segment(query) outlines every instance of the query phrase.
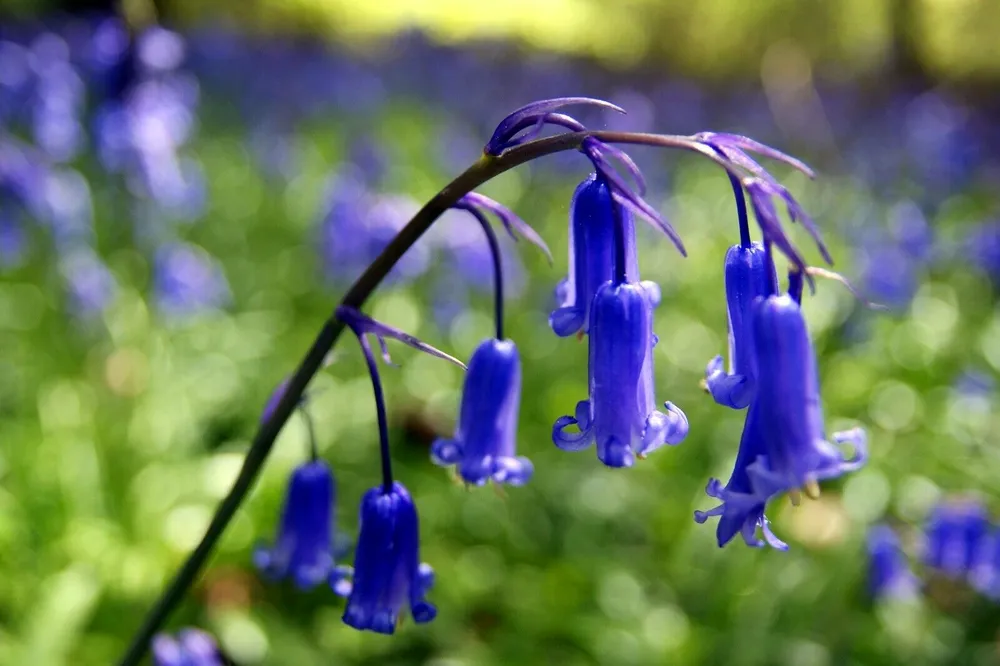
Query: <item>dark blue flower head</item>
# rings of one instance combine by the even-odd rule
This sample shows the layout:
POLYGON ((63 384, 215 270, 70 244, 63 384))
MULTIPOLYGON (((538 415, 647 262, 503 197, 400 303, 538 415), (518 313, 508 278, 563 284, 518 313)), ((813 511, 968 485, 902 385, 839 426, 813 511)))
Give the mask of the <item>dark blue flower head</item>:
POLYGON ((562 416, 553 425, 553 441, 559 448, 572 451, 584 449, 596 442, 598 458, 610 467, 627 467, 633 464, 635 455, 642 456, 663 445, 681 443, 688 431, 687 418, 681 410, 669 402, 665 402, 666 414, 656 410, 653 385, 653 342, 651 306, 646 290, 637 283, 609 281, 599 289, 592 304, 589 340, 589 399, 576 404, 575 416, 562 416), (566 433, 569 426, 577 426, 579 433, 566 433))
POLYGON ((716 532, 719 548, 723 547, 739 532, 746 544, 752 547, 762 547, 765 543, 778 550, 787 550, 788 546, 774 535, 770 529, 769 522, 764 513, 768 498, 756 495, 748 470, 749 466, 766 454, 766 442, 770 433, 764 430, 760 412, 755 403, 748 410, 734 468, 729 481, 724 487, 718 479, 710 479, 705 491, 710 497, 720 500, 722 504, 706 512, 695 511, 695 521, 702 524, 710 517, 720 517, 716 532), (756 535, 759 526, 765 542, 759 541, 756 535))
POLYGON ((389 491, 381 486, 370 489, 363 498, 360 510, 360 530, 353 568, 339 567, 331 576, 331 584, 335 592, 348 598, 342 621, 358 630, 368 630, 391 635, 402 618, 400 614, 406 604, 415 622, 422 623, 433 621, 437 613, 435 606, 426 601, 425 596, 433 584, 433 571, 429 565, 420 563, 418 519, 416 509, 408 492, 402 484, 395 482, 389 491))
POLYGON ((761 426, 766 433, 766 456, 751 465, 748 469, 756 494, 763 497, 804 488, 811 497, 818 494, 818 481, 859 469, 867 457, 865 432, 859 428, 833 434, 831 444, 825 436, 816 359, 801 310, 793 298, 786 294, 760 299, 754 304, 752 317, 753 343, 757 365, 755 408, 760 411, 761 426), (848 460, 836 445, 845 443, 854 447, 854 456, 848 460))
POLYGON ((210 635, 198 629, 189 628, 179 631, 176 638, 163 634, 159 634, 153 638, 152 645, 153 660, 156 666, 224 666, 217 645, 210 635))
POLYGON ((526 457, 516 455, 517 426, 521 392, 521 367, 517 346, 510 340, 498 340, 491 338, 480 343, 470 359, 464 383, 459 421, 452 439, 439 439, 433 444, 432 457, 436 464, 444 466, 457 465, 459 474, 467 483, 479 485, 489 480, 520 486, 530 480, 534 467, 526 457))
POLYGON ((869 557, 868 588, 870 596, 875 600, 913 598, 919 591, 919 582, 912 572, 894 530, 887 525, 881 524, 870 528, 867 539, 867 548, 869 557))
POLYGON ((967 575, 975 562, 978 552, 983 545, 990 529, 989 515, 981 504, 972 500, 957 499, 942 503, 933 510, 927 521, 924 531, 923 561, 926 566, 935 569, 952 578, 960 578, 967 575))
MULTIPOLYGON (((569 236, 569 273, 556 290, 559 306, 549 317, 549 323, 555 333, 562 337, 589 330, 590 306, 599 288, 613 276, 615 214, 621 214, 625 229, 626 277, 631 281, 638 281, 638 267, 635 243, 634 226, 630 215, 613 200, 608 183, 596 172, 588 176, 575 190, 571 206, 569 236)), ((647 291, 653 306, 659 303, 660 291, 655 282, 646 281, 641 284, 647 291)))
POLYGON ((290 577, 300 589, 309 589, 329 578, 334 562, 332 527, 336 491, 334 478, 330 468, 323 460, 314 460, 297 467, 291 477, 276 539, 270 547, 259 546, 254 554, 254 563, 268 579, 278 580, 290 577))
POLYGON ((768 258, 764 246, 754 242, 749 248, 739 244, 732 246, 726 254, 724 270, 728 320, 729 371, 725 370, 722 356, 716 356, 706 367, 706 386, 715 401, 719 404, 737 409, 741 409, 749 405, 754 393, 756 363, 752 340, 751 307, 756 298, 768 296, 777 280, 773 264, 768 258))

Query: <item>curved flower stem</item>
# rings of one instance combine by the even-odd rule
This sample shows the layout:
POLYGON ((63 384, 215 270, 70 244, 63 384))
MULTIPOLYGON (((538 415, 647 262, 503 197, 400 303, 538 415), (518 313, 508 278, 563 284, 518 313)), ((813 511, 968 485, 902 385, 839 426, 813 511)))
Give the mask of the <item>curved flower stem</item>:
POLYGON ((477 216, 486 235, 493 261, 494 275, 494 297, 496 340, 504 340, 504 292, 501 250, 495 233, 488 221, 481 217, 477 216))
POLYGON ((315 425, 312 416, 307 407, 304 405, 299 407, 299 412, 305 424, 307 432, 310 460, 314 463, 319 459, 318 447, 315 425))
MULTIPOLYGON (((186 560, 145 618, 120 661, 119 666, 136 666, 147 651, 150 641, 193 584, 228 525, 250 491, 274 444, 275 439, 300 400, 307 385, 322 366, 325 359, 346 326, 331 313, 293 375, 269 419, 258 430, 249 448, 239 473, 227 496, 221 501, 202 539, 186 560)), ((567 133, 532 141, 503 151, 499 156, 484 155, 425 204, 392 240, 350 288, 339 305, 360 308, 402 256, 430 227, 435 220, 465 195, 498 175, 533 159, 568 150, 579 149, 584 139, 591 136, 608 143, 625 143, 684 149, 700 153, 740 179, 745 175, 738 167, 711 152, 709 148, 688 137, 611 131, 586 131, 567 133)))
MULTIPOLYGON (((728 176, 733 190, 738 216, 740 239, 740 244, 742 248, 749 249, 752 244, 750 236, 749 223, 744 192, 740 181, 733 173, 729 173, 728 176)), ((713 145, 710 146, 718 156, 724 157, 724 153, 720 149, 713 145)))
POLYGON ((383 490, 386 495, 392 492, 393 480, 389 442, 388 426, 385 403, 384 394, 374 355, 367 338, 362 333, 358 339, 364 355, 371 379, 376 408, 378 426, 379 430, 381 467, 383 483, 383 490))

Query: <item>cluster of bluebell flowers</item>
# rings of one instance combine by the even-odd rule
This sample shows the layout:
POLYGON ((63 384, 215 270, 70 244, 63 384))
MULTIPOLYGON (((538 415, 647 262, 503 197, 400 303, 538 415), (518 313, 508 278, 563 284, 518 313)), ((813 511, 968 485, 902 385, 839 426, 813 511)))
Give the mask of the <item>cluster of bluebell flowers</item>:
MULTIPOLYGON (((707 492, 723 504, 695 517, 700 522, 719 515, 718 540, 721 547, 739 531, 748 544, 757 546, 757 528, 772 547, 786 547, 771 532, 763 512, 769 499, 782 494, 816 496, 819 481, 858 468, 865 460, 865 436, 859 428, 825 437, 816 361, 800 305, 804 283, 812 284, 812 270, 783 229, 773 199, 783 201, 790 219, 803 225, 815 239, 824 258, 830 260, 816 227, 791 195, 750 154, 778 159, 811 175, 803 163, 745 137, 707 132, 691 137, 591 131, 559 109, 570 104, 588 104, 624 112, 610 103, 588 98, 563 98, 528 104, 501 121, 476 168, 489 168, 512 154, 528 153, 561 137, 535 140, 549 125, 567 130, 567 145, 579 149, 593 169, 574 191, 570 210, 568 275, 556 288, 558 304, 548 320, 555 335, 588 339, 588 396, 552 425, 554 445, 571 452, 595 446, 599 461, 609 468, 629 468, 658 448, 680 444, 690 431, 687 415, 670 401, 657 405, 655 388, 653 312, 662 299, 658 285, 640 278, 633 220, 642 219, 668 238, 683 257, 687 252, 679 233, 644 198, 647 183, 631 157, 611 143, 636 143, 680 148, 699 153, 725 168, 738 201, 740 242, 727 253, 725 271, 730 340, 729 368, 718 358, 710 362, 704 385, 718 404, 749 411, 734 470, 728 484, 712 479, 707 492), (782 252, 792 266, 787 291, 779 291, 772 251, 782 252), (751 242, 745 190, 764 241, 751 242), (850 457, 840 450, 845 443, 854 450, 850 457)), ((489 217, 496 217, 511 236, 537 245, 550 257, 546 244, 532 228, 502 205, 472 191, 449 199, 447 206, 469 213, 482 229, 492 260, 496 331, 474 349, 467 365, 412 336, 371 318, 345 303, 364 301, 354 293, 336 310, 335 320, 356 334, 371 378, 379 430, 381 480, 362 497, 353 566, 340 564, 332 527, 335 486, 330 467, 320 459, 310 427, 310 460, 294 470, 275 542, 256 551, 255 562, 268 579, 289 578, 306 589, 325 581, 335 593, 347 598, 342 620, 353 628, 391 635, 406 613, 418 624, 434 620, 438 609, 427 599, 434 582, 434 570, 420 559, 418 507, 405 485, 393 476, 386 405, 371 337, 377 340, 388 363, 388 337, 460 366, 466 372, 454 434, 434 441, 430 457, 472 487, 491 482, 516 486, 528 483, 536 469, 516 448, 523 369, 517 345, 504 334, 504 273, 500 247, 489 217)), ((263 419, 268 426, 290 385, 286 380, 267 403, 263 419)), ((383 266, 386 276, 396 261, 383 266)), ((306 417, 308 405, 297 404, 306 417)))
MULTIPOLYGON (((921 529, 916 543, 917 557, 925 576, 938 576, 946 580, 965 583, 992 601, 1000 601, 1000 531, 981 502, 971 497, 947 498, 934 506, 921 529)), ((869 531, 868 540, 869 569, 868 588, 872 599, 910 599, 918 595, 923 587, 917 575, 913 572, 897 531, 886 524, 878 524, 869 531)))
POLYGON ((224 663, 214 639, 208 634, 198 629, 186 628, 178 632, 176 637, 165 634, 158 635, 153 639, 152 646, 153 659, 156 666, 223 666, 224 663))

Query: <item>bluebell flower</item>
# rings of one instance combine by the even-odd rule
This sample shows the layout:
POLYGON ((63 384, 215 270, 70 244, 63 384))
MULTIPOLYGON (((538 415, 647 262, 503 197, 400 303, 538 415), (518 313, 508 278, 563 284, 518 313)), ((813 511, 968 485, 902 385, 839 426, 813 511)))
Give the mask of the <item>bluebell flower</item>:
POLYGON ((432 457, 435 463, 442 466, 457 465, 459 474, 467 483, 480 485, 491 479, 495 482, 521 486, 530 479, 534 468, 527 458, 515 455, 521 390, 521 365, 517 348, 513 341, 490 338, 480 344, 471 357, 464 383, 459 420, 453 438, 436 440, 432 448, 432 457))
MULTIPOLYGON (((614 255, 615 202, 607 181, 595 172, 589 175, 575 190, 571 205, 569 235, 569 276, 559 284, 556 291, 559 307, 549 315, 549 324, 557 335, 564 337, 589 330, 590 309, 594 296, 602 285, 612 278, 614 255)), ((626 259, 626 276, 630 282, 638 280, 638 267, 634 227, 630 213, 619 207, 625 227, 626 259)), ((656 282, 644 281, 642 285, 646 290, 651 303, 655 307, 660 302, 660 291, 656 282)))
POLYGON ((76 315, 89 316, 97 314, 105 310, 116 296, 118 287, 115 279, 111 272, 96 254, 87 247, 71 250, 62 260, 62 272, 67 284, 70 308, 76 315))
POLYGON ((942 573, 950 578, 962 578, 968 575, 975 562, 979 550, 983 546, 991 528, 987 512, 979 502, 970 500, 951 500, 937 505, 927 520, 924 530, 924 546, 922 552, 922 558, 925 565, 942 573))
POLYGON ((223 666, 223 662, 216 644, 212 637, 204 631, 191 628, 187 628, 180 631, 175 638, 165 634, 159 634, 154 637, 152 643, 152 653, 155 666, 223 666))
POLYGON ((255 550, 253 558, 256 567, 270 580, 279 580, 290 577, 300 589, 309 589, 327 579, 334 566, 334 548, 332 526, 336 496, 336 484, 330 467, 323 460, 313 460, 296 468, 291 477, 275 542, 270 547, 260 546, 255 550))
POLYGON ((601 107, 624 113, 623 109, 609 102, 597 99, 584 97, 564 97, 533 102, 517 109, 502 120, 484 148, 484 154, 496 156, 507 149, 527 142, 537 137, 541 132, 545 125, 554 124, 578 132, 583 127, 570 118, 553 112, 560 108, 571 105, 589 105, 601 107))
POLYGON ((919 591, 919 582, 911 570, 896 534, 888 525, 880 524, 871 528, 867 536, 868 564, 868 588, 870 596, 875 600, 913 598, 919 591))
POLYGON ((409 493, 401 483, 394 481, 390 491, 381 486, 370 489, 363 498, 360 510, 360 530, 353 568, 339 567, 331 574, 330 583, 335 592, 348 598, 342 621, 356 629, 392 634, 400 621, 404 605, 408 605, 411 616, 418 623, 428 623, 436 617, 437 609, 424 598, 435 580, 430 565, 419 563, 419 533, 417 512, 409 493))
POLYGON ((756 363, 752 340, 751 308, 755 299, 769 295, 776 281, 773 263, 769 261, 763 245, 755 242, 749 248, 736 244, 727 251, 724 265, 728 323, 729 371, 725 370, 722 356, 716 356, 706 367, 706 386, 713 398, 718 404, 738 409, 748 406, 754 394, 756 363))
POLYGON ((10 268, 20 264, 25 248, 26 242, 24 230, 18 219, 8 210, 0 205, 0 268, 10 268))
POLYGON ((972 561, 968 575, 969 582, 973 588, 994 601, 1000 600, 1000 529, 991 526, 987 534, 981 537, 973 555, 972 561))
POLYGON ((865 432, 859 428, 833 434, 831 444, 825 436, 816 359, 801 310, 793 298, 786 294, 758 300, 753 307, 752 326, 757 369, 755 404, 752 409, 758 409, 762 427, 766 433, 766 454, 748 468, 755 493, 762 497, 805 488, 810 497, 818 494, 818 481, 858 469, 865 463, 867 456, 865 432), (835 444, 850 444, 854 450, 854 456, 848 460, 835 444))
POLYGON ((158 305, 164 312, 174 315, 185 315, 226 305, 230 298, 229 286, 222 269, 218 262, 200 247, 184 243, 168 243, 158 249, 154 260, 153 273, 153 288, 158 305))
POLYGON ((723 547, 739 532, 746 544, 752 547, 761 547, 766 543, 773 548, 784 551, 789 547, 774 535, 770 528, 770 523, 764 514, 768 496, 759 496, 755 491, 747 468, 766 454, 766 442, 770 434, 764 429, 760 411, 754 402, 748 410, 734 468, 727 485, 723 486, 720 480, 711 478, 706 488, 706 494, 713 498, 720 500, 722 504, 706 512, 696 511, 694 515, 696 523, 704 523, 710 517, 719 517, 716 534, 719 547, 723 547), (765 542, 759 541, 756 535, 759 526, 765 542))
POLYGON ((553 441, 560 448, 570 451, 581 450, 596 442, 598 458, 609 467, 630 467, 635 455, 642 456, 665 444, 675 445, 681 442, 688 432, 687 418, 681 410, 669 402, 665 402, 666 414, 656 410, 653 383, 653 342, 651 305, 646 290, 637 283, 609 281, 599 289, 592 304, 589 340, 589 399, 577 403, 574 416, 562 416, 553 425, 553 441), (565 432, 569 426, 577 426, 579 433, 565 432))

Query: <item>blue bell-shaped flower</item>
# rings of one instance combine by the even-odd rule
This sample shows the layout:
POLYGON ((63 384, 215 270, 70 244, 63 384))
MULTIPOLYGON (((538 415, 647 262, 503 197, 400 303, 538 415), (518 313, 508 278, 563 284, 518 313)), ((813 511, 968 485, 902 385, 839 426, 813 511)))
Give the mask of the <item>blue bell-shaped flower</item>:
POLYGON ((589 399, 576 404, 575 417, 563 416, 553 425, 553 441, 560 448, 571 451, 581 450, 596 442, 598 458, 609 467, 628 467, 634 463, 634 455, 642 456, 663 445, 681 443, 688 431, 687 418, 681 410, 669 402, 665 402, 666 414, 656 410, 653 383, 653 342, 651 305, 646 290, 636 282, 615 283, 609 280, 597 291, 591 310, 589 345, 589 399), (577 426, 579 433, 566 433, 569 426, 577 426))
MULTIPOLYGON (((550 326, 557 335, 564 338, 579 332, 587 333, 590 325, 590 308, 594 297, 600 287, 613 277, 615 206, 611 191, 605 179, 596 173, 592 173, 575 190, 571 205, 569 236, 569 274, 555 290, 559 306, 549 317, 550 326)), ((638 272, 634 225, 628 210, 618 207, 623 220, 626 264, 625 275, 631 281, 637 280, 638 272)), ((660 302, 660 291, 655 282, 646 281, 641 284, 646 290, 654 308, 660 302)))
POLYGON ((274 580, 290 577, 299 588, 308 589, 327 579, 334 565, 332 525, 335 502, 335 482, 330 468, 323 460, 314 460, 298 467, 292 474, 276 539, 270 547, 259 546, 254 553, 254 563, 265 577, 274 580))
POLYGON ((156 635, 152 642, 152 655, 155 666, 223 666, 216 643, 209 634, 198 629, 188 628, 180 631, 176 638, 163 634, 156 635))
POLYGON ((816 359, 800 307, 788 294, 757 300, 752 310, 753 346, 757 363, 755 409, 759 410, 760 426, 766 434, 765 456, 748 466, 748 472, 755 492, 760 498, 804 488, 809 496, 818 496, 818 481, 862 468, 867 456, 865 432, 859 428, 833 434, 831 443, 825 437, 816 359), (848 460, 836 445, 846 443, 854 448, 854 456, 848 460))
POLYGON ((916 596, 919 590, 919 582, 912 572, 895 532, 887 525, 881 524, 870 528, 867 539, 867 547, 869 558, 868 587, 871 598, 876 600, 889 599, 904 599, 916 596))
POLYGON ((348 598, 342 621, 357 629, 392 635, 401 617, 400 612, 406 603, 414 620, 418 623, 430 622, 437 614, 437 609, 424 598, 433 584, 433 569, 419 561, 419 533, 417 512, 409 493, 401 483, 395 481, 389 491, 381 485, 371 489, 364 496, 360 510, 360 530, 353 568, 339 567, 331 574, 330 583, 335 592, 348 598))
POLYGON ((960 499, 956 499, 939 504, 932 512, 925 526, 925 539, 923 551, 923 561, 926 566, 937 570, 949 577, 958 579, 968 575, 981 555, 981 550, 987 543, 991 527, 988 514, 983 506, 977 501, 960 499))
POLYGON ((706 492, 709 496, 722 501, 721 505, 706 512, 695 511, 695 521, 702 524, 710 517, 718 516, 717 541, 720 548, 726 545, 737 533, 741 534, 746 544, 752 547, 760 547, 765 544, 757 538, 756 533, 758 526, 767 544, 779 550, 787 550, 788 546, 771 532, 769 522, 764 514, 767 497, 760 497, 755 494, 747 468, 765 454, 768 433, 761 428, 762 422, 755 404, 748 411, 733 472, 728 483, 724 487, 720 480, 714 478, 709 481, 706 492))
POLYGON ((754 393, 756 364, 752 341, 751 307, 755 299, 769 295, 777 280, 773 264, 768 259, 763 244, 754 242, 748 248, 738 244, 731 247, 727 252, 724 265, 728 323, 728 342, 729 368, 727 372, 721 355, 714 358, 706 367, 706 386, 715 401, 721 405, 741 410, 749 405, 754 393))
POLYGON ((490 338, 480 343, 470 359, 464 383, 459 420, 453 438, 436 440, 432 448, 432 457, 435 463, 443 466, 458 465, 458 472, 467 483, 479 485, 491 479, 496 482, 521 485, 529 480, 534 468, 527 458, 515 455, 518 419, 521 393, 521 366, 517 348, 513 341, 490 338))

